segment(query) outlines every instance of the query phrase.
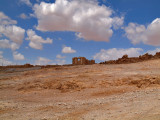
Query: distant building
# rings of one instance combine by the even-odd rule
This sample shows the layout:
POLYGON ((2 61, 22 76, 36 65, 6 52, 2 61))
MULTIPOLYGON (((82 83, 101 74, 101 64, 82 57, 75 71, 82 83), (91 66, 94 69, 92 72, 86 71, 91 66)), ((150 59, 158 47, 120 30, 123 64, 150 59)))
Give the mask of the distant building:
POLYGON ((95 64, 95 60, 89 60, 84 57, 75 57, 73 58, 72 59, 72 64, 75 65, 88 65, 95 64))

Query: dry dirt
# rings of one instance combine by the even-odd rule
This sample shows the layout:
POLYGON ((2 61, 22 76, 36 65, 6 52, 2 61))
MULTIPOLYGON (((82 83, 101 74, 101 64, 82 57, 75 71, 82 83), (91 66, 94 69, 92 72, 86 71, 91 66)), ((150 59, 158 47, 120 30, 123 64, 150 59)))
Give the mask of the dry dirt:
POLYGON ((137 63, 128 64, 110 65, 102 65, 98 64, 92 65, 67 66, 63 66, 52 68, 48 68, 35 70, 23 71, 17 70, 9 71, 0 71, 0 120, 160 120, 160 59, 158 60, 153 60, 137 63))

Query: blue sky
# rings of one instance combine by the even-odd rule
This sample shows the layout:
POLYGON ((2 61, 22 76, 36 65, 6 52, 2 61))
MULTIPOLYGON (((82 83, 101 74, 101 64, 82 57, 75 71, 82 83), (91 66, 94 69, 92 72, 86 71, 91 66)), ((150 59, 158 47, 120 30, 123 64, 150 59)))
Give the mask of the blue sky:
POLYGON ((0 65, 21 64, 27 63, 44 65, 47 64, 71 64, 73 57, 83 56, 89 59, 94 59, 99 62, 118 58, 127 53, 131 57, 138 56, 147 52, 154 54, 160 51, 160 6, 160 1, 158 0, 90 0, 1 0, 0 3, 0 65))

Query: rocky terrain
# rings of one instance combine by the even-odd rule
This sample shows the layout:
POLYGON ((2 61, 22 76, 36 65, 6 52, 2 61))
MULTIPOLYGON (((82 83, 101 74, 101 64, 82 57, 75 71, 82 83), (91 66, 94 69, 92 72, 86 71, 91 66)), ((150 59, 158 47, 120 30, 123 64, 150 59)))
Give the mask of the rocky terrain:
POLYGON ((41 69, 40 67, 34 68, 8 68, 0 70, 0 120, 160 120, 160 59, 150 60, 136 63, 126 64, 102 64, 88 65, 66 66, 58 66, 49 68, 45 68, 41 69))
POLYGON ((121 56, 123 57, 121 58, 120 58, 116 60, 111 60, 99 63, 102 64, 123 64, 134 63, 141 62, 149 60, 160 59, 160 52, 158 52, 154 55, 152 55, 147 53, 143 55, 141 55, 138 57, 128 57, 128 55, 121 56))

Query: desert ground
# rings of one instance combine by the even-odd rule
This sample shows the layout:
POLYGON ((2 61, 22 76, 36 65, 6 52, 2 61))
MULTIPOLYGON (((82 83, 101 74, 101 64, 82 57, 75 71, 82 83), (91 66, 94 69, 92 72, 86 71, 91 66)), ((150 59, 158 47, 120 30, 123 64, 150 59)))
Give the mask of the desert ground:
POLYGON ((0 120, 160 120, 160 59, 155 60, 151 60, 137 63, 125 64, 120 64, 106 65, 102 64, 86 65, 64 66, 59 66, 51 68, 24 69, 20 68, 5 69, 0 71, 0 120))

